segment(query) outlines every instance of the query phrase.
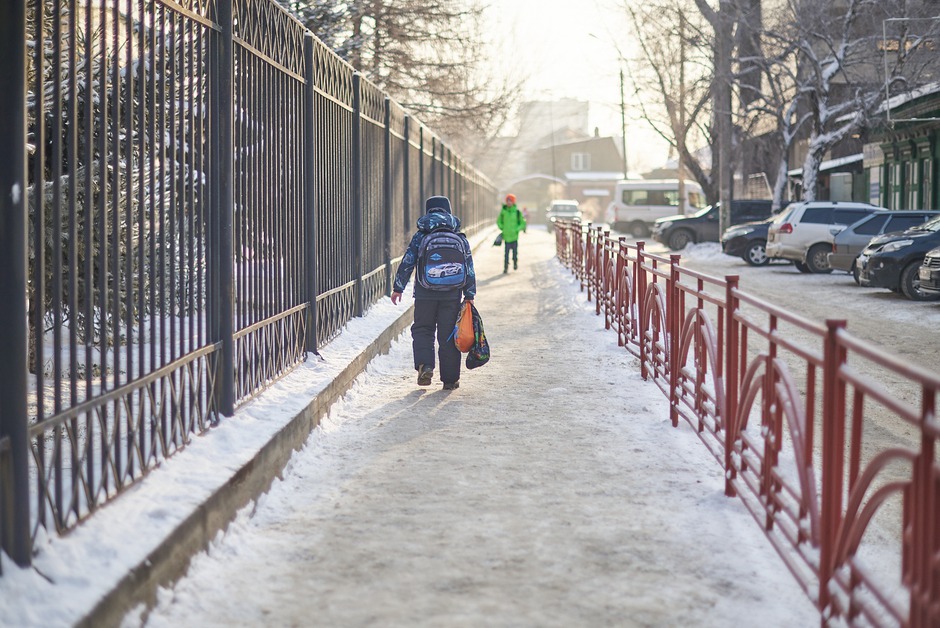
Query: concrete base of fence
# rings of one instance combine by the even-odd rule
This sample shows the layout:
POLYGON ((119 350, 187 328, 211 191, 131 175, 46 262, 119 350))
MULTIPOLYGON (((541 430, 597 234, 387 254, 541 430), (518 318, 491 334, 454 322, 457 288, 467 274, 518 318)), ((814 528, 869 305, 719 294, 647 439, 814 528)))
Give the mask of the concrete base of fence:
POLYGON ((413 321, 412 305, 369 345, 298 414, 283 427, 278 433, 259 449, 258 453, 176 527, 144 560, 130 571, 77 625, 83 627, 118 626, 127 612, 138 605, 154 606, 158 588, 169 585, 184 575, 193 556, 208 547, 210 541, 234 519, 238 511, 269 489, 273 481, 281 472, 294 452, 302 447, 331 405, 349 389, 355 379, 375 356, 388 352, 392 343, 413 321))

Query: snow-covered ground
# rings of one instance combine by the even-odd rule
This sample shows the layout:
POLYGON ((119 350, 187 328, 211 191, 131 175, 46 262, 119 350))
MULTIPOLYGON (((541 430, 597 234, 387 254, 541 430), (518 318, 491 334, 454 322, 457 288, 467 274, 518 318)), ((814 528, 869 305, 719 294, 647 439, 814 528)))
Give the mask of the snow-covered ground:
MULTIPOLYGON (((532 229, 521 239, 521 270, 502 275, 502 250, 486 246, 477 252, 478 299, 494 355, 489 365, 463 374, 458 391, 416 387, 407 332, 357 380, 266 494, 241 512, 236 521, 193 561, 186 578, 159 594, 159 605, 149 615, 140 607, 125 616, 124 626, 339 625, 598 625, 797 626, 818 624, 818 614, 740 502, 724 496, 721 470, 687 426, 671 427, 666 400, 655 385, 641 380, 636 360, 616 343, 567 271, 554 258, 553 240, 544 230, 532 229)), ((0 624, 56 626, 74 624, 173 521, 189 513, 205 492, 276 426, 296 413, 344 363, 402 312, 385 299, 322 351, 326 361, 306 364, 157 470, 138 488, 115 501, 67 537, 41 540, 35 570, 19 570, 5 560, 0 585, 0 624)))

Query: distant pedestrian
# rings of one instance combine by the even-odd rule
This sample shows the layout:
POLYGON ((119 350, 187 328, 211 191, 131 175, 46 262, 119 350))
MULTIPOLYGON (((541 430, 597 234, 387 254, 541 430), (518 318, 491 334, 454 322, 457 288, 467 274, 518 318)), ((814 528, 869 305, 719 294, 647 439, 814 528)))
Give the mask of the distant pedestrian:
POLYGON ((512 194, 508 194, 497 219, 497 227, 501 230, 504 246, 504 274, 508 273, 509 260, 511 251, 514 271, 518 269, 518 239, 520 233, 526 231, 527 223, 525 217, 516 205, 516 197, 512 194))
POLYGON ((461 306, 461 293, 467 301, 473 302, 476 289, 475 276, 470 245, 465 235, 459 231, 461 222, 452 212, 449 199, 444 196, 432 196, 425 202, 425 214, 417 220, 417 231, 412 237, 395 278, 392 299, 392 304, 398 304, 414 270, 416 273, 414 291, 415 305, 414 322, 411 328, 415 369, 418 373, 417 385, 430 386, 434 374, 435 360, 434 342, 436 336, 438 347, 437 353, 440 363, 440 377, 445 391, 459 388, 461 354, 450 336, 454 329, 461 306))

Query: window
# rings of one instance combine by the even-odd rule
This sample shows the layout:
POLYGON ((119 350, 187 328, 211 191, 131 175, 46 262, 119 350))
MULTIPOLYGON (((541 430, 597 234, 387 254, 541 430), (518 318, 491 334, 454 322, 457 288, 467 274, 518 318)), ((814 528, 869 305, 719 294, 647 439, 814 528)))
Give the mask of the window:
POLYGON ((800 222, 811 224, 831 224, 833 208, 831 207, 812 207, 805 210, 800 222))
POLYGON ((919 181, 920 163, 916 161, 912 161, 905 164, 906 170, 906 183, 905 188, 907 195, 907 208, 912 209, 921 209, 918 197, 920 188, 919 181))
POLYGON ((922 203, 921 207, 924 209, 934 209, 933 178, 933 159, 924 159, 923 163, 921 187, 922 193, 922 203))
POLYGON ((853 232, 860 235, 877 235, 881 233, 882 226, 887 222, 888 216, 886 215, 877 215, 872 217, 856 227, 853 232))
POLYGON ((648 192, 645 190, 624 190, 622 196, 622 202, 626 205, 644 205, 648 204, 648 192))
POLYGON ((832 223, 846 225, 853 224, 871 213, 871 212, 861 209, 837 209, 834 210, 832 223))
POLYGON ((892 188, 892 200, 891 209, 899 209, 903 208, 902 204, 903 180, 903 168, 901 163, 896 163, 892 165, 892 173, 891 181, 893 185, 892 188))
POLYGON ((591 155, 588 153, 571 153, 571 169, 574 171, 585 171, 590 170, 591 164, 591 155))
POLYGON ((679 197, 678 190, 666 190, 664 191, 650 191, 650 204, 655 205, 679 206, 679 197))
POLYGON ((895 216, 891 218, 889 223, 885 230, 886 233, 901 231, 923 224, 929 216, 921 215, 919 216, 895 216))

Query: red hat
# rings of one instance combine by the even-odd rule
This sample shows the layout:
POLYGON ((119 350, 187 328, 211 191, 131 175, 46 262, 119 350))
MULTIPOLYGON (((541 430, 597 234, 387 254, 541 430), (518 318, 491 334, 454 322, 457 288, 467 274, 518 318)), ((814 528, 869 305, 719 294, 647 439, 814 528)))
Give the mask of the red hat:
POLYGON ((506 199, 506 204, 511 205, 515 204, 516 203, 516 199, 515 195, 511 194, 507 194, 506 199))

